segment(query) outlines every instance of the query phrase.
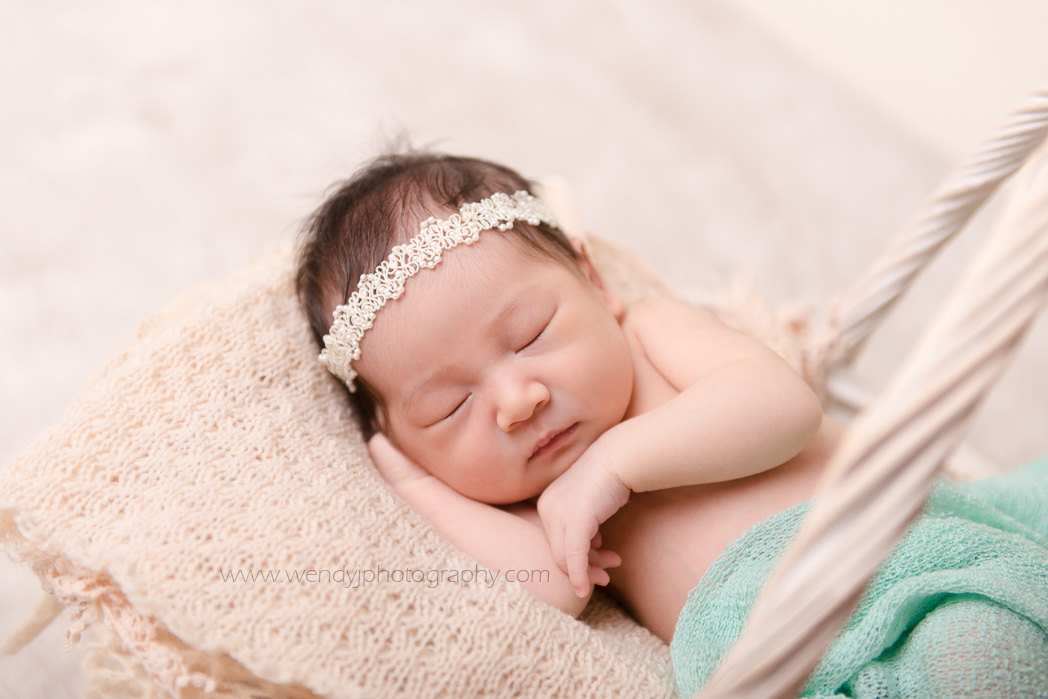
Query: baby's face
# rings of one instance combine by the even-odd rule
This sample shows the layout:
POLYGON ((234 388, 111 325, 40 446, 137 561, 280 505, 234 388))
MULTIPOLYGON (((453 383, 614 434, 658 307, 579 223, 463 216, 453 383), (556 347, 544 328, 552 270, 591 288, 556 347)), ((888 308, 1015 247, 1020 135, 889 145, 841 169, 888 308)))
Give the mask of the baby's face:
POLYGON ((632 396, 633 370, 629 346, 621 326, 622 303, 613 292, 605 289, 587 258, 581 264, 585 279, 558 262, 522 253, 521 243, 496 232, 485 232, 475 244, 451 249, 435 269, 422 271, 408 280, 403 297, 384 306, 362 341, 357 370, 385 400, 387 416, 380 418, 380 428, 402 451, 455 490, 477 501, 508 504, 537 496, 604 432, 622 420, 632 396))

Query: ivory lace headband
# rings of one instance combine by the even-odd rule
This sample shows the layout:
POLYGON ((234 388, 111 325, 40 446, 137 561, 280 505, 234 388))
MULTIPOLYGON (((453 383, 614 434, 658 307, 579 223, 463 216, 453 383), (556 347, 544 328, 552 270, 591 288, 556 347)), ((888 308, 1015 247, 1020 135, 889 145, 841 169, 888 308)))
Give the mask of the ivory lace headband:
POLYGON ((356 373, 351 364, 360 358, 360 343, 366 331, 371 328, 378 313, 387 302, 399 298, 403 293, 407 280, 425 268, 431 269, 441 262, 444 252, 460 245, 476 243, 481 232, 495 228, 505 231, 511 229, 516 221, 524 220, 533 226, 543 222, 556 227, 557 223, 549 209, 536 197, 523 190, 510 195, 497 193, 479 201, 462 205, 459 211, 446 219, 428 218, 420 224, 420 232, 404 244, 393 247, 388 255, 372 273, 362 275, 347 302, 336 307, 333 313, 333 325, 323 339, 325 346, 318 359, 354 393, 356 373))

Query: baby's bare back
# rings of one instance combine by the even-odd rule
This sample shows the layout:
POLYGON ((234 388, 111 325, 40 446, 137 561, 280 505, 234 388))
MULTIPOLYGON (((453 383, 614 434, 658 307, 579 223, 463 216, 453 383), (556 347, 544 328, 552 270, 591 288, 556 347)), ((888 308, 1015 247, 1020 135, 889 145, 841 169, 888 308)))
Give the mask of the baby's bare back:
POLYGON ((628 504, 601 526, 604 546, 621 554, 624 564, 610 571, 612 592, 644 626, 668 643, 672 635, 677 617, 689 593, 726 545, 738 538, 750 527, 773 513, 808 499, 813 495, 819 478, 843 430, 839 422, 826 418, 816 436, 798 455, 782 466, 749 477, 725 482, 632 494, 628 504))

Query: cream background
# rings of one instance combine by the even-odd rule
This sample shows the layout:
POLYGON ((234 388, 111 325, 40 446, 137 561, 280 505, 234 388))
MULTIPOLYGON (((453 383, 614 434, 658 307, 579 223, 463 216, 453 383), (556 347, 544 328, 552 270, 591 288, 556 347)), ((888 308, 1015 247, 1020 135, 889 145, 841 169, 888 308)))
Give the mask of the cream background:
MULTIPOLYGON (((739 270, 749 270, 769 298, 820 304, 855 275, 968 145, 1044 76, 1044 48, 1013 26, 1045 26, 1038 3, 999 3, 975 13, 973 2, 901 12, 902 0, 883 5, 803 3, 744 3, 753 20, 726 3, 659 0, 643 4, 589 0, 516 6, 466 2, 343 3, 191 2, 161 6, 126 2, 40 3, 18 0, 0 6, 0 184, 5 195, 0 220, 0 465, 12 460, 72 400, 79 386, 133 333, 136 323, 190 284, 226 273, 292 235, 326 188, 403 128, 419 143, 504 160, 532 177, 559 172, 575 185, 581 217, 591 228, 642 253, 670 282, 690 292, 710 288, 739 270), (966 71, 960 88, 949 80, 957 65, 995 66, 966 71), (901 50, 919 34, 920 51, 901 50)), ((1044 327, 976 425, 974 444, 1004 464, 1048 451, 1044 327)), ((60 622, 18 656, 0 660, 0 696, 77 696, 77 654, 62 655, 60 622)), ((874 381, 887 374, 973 241, 969 237, 933 273, 871 347, 862 369, 874 381)), ((0 560, 0 634, 7 635, 40 592, 31 573, 0 560)))
POLYGON ((1044 33, 1048 23, 1048 4, 1037 0, 1007 0, 991 3, 980 0, 882 0, 874 3, 857 0, 735 0, 745 14, 801 58, 860 96, 914 137, 935 147, 953 160, 961 158, 997 124, 1001 116, 1048 76, 1048 52, 1044 45, 1044 33))

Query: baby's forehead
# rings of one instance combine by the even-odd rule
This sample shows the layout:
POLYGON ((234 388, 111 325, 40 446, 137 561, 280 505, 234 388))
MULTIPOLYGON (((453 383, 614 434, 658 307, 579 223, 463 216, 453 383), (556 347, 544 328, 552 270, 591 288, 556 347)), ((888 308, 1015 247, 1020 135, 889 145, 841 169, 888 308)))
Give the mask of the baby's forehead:
POLYGON ((499 313, 499 307, 512 306, 519 310, 535 299, 535 293, 555 270, 552 260, 530 253, 527 245, 514 236, 490 234, 487 239, 482 238, 473 244, 447 251, 441 264, 431 270, 424 270, 406 284, 403 308, 430 314, 450 313, 457 311, 484 317, 499 313))
POLYGON ((431 269, 422 269, 406 281, 402 295, 386 304, 376 315, 373 327, 366 332, 361 344, 362 355, 375 351, 377 345, 417 341, 420 335, 440 332, 443 327, 442 320, 455 320, 461 316, 484 317, 509 304, 520 310, 531 301, 544 276, 549 274, 549 264, 525 253, 505 236, 492 235, 486 239, 482 236, 476 243, 446 251, 440 263, 431 269))
MULTIPOLYGON (((476 242, 446 251, 441 262, 427 276, 438 286, 475 285, 479 287, 489 286, 497 288, 508 287, 533 279, 547 276, 557 268, 570 269, 566 264, 541 251, 522 237, 511 232, 492 231, 482 234, 476 242)), ((483 305, 484 297, 478 297, 479 304, 483 305)))

